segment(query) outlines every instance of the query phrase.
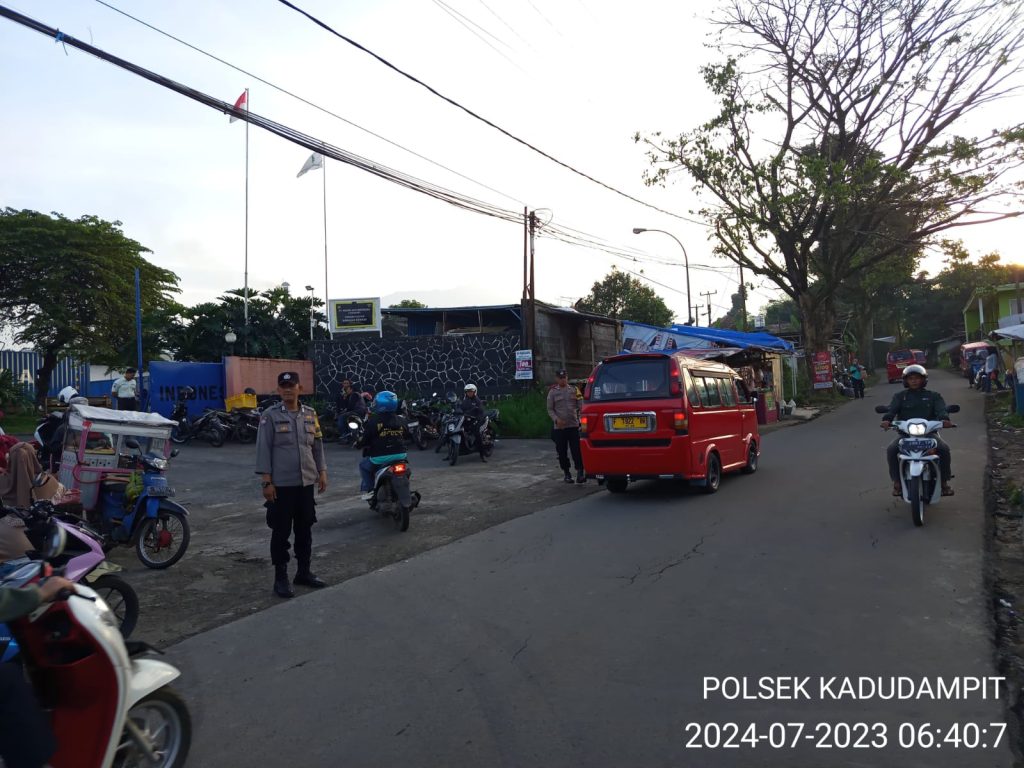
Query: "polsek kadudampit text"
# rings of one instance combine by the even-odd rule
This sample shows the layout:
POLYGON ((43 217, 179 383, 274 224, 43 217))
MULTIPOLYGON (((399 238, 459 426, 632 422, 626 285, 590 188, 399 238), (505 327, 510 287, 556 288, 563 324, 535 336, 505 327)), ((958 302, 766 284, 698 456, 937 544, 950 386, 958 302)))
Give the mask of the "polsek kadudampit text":
POLYGON ((703 677, 703 698, 730 700, 816 700, 820 701, 841 700, 935 700, 1000 699, 1005 686, 1006 677, 997 676, 976 677, 972 676, 930 677, 892 676, 782 676, 741 677, 703 677))

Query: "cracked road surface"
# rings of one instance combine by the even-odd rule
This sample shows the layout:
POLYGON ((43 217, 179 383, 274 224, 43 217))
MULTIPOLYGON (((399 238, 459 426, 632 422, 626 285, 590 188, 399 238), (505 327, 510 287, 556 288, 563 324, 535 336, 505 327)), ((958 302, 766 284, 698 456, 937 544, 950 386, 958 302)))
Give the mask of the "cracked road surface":
POLYGON ((951 403, 961 399, 960 429, 946 434, 953 449, 958 494, 929 511, 926 527, 914 529, 907 506, 889 496, 882 435, 873 408, 896 390, 886 385, 806 425, 767 434, 758 474, 727 477, 712 497, 669 484, 639 483, 623 495, 597 493, 565 503, 540 505, 537 511, 191 638, 169 649, 169 659, 180 666, 196 729, 192 764, 210 768, 239 766, 257 754, 260 766, 703 766, 901 766, 1011 766, 1008 734, 998 748, 901 749, 900 724, 1004 723, 1003 702, 974 696, 954 701, 854 699, 729 700, 703 691, 704 677, 744 677, 781 676, 820 678, 839 676, 958 678, 995 675, 983 571, 982 476, 985 438, 979 399, 965 395, 955 377, 939 374, 932 381, 951 403), (736 749, 686 748, 696 732, 689 723, 755 723, 765 734, 772 723, 804 723, 811 734, 819 723, 884 724, 887 746, 825 749, 828 738, 773 750, 765 741, 736 749))

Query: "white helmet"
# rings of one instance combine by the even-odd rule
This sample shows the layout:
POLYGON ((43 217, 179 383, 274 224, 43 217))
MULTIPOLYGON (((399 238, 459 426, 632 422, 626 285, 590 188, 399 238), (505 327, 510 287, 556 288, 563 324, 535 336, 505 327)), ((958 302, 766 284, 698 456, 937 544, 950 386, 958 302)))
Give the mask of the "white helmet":
POLYGON ((67 386, 60 391, 57 398, 59 403, 63 405, 68 405, 72 398, 76 398, 80 395, 73 386, 67 386))
POLYGON ((466 393, 471 392, 477 392, 477 388, 475 384, 469 384, 465 385, 464 390, 466 393))

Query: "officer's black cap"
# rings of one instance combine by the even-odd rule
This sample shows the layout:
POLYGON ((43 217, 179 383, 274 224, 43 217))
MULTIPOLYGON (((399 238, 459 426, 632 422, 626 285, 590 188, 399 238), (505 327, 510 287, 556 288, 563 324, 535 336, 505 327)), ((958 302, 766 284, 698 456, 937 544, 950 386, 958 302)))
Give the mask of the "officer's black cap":
POLYGON ((289 385, 293 386, 299 384, 299 373, 292 371, 287 371, 279 374, 277 380, 278 386, 285 385, 289 385))

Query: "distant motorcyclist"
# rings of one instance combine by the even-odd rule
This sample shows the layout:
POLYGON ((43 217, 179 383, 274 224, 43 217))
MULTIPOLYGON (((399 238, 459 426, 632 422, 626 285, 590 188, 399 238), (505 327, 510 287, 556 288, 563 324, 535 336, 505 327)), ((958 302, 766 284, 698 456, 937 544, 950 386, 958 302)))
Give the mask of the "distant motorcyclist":
POLYGON ((392 391, 381 391, 374 398, 373 412, 366 422, 363 435, 354 446, 364 449, 364 457, 359 465, 361 499, 368 501, 373 497, 374 473, 381 467, 407 458, 404 439, 406 420, 397 414, 398 398, 392 391))
MULTIPOLYGON (((945 401, 939 393, 927 389, 928 374, 924 367, 916 363, 905 368, 902 376, 905 389, 895 394, 881 423, 883 429, 890 429, 894 420, 904 420, 916 418, 942 422, 945 428, 953 427, 945 401)), ((952 477, 951 468, 951 452, 949 446, 935 433, 938 454, 943 496, 951 496, 955 493, 948 483, 952 477)), ((890 477, 893 482, 893 496, 902 496, 902 487, 899 475, 899 437, 887 447, 887 455, 890 477)))
POLYGON ((351 415, 356 415, 361 420, 366 418, 367 410, 367 404, 361 393, 355 390, 351 381, 347 379, 341 382, 342 387, 335 401, 339 436, 346 437, 351 431, 348 425, 351 415))
POLYGON ((478 427, 485 417, 484 403, 478 396, 478 391, 475 384, 469 383, 464 388, 464 398, 460 406, 461 410, 467 421, 465 428, 467 436, 471 434, 473 442, 467 447, 479 451, 481 460, 486 462, 482 443, 478 433, 478 427))

